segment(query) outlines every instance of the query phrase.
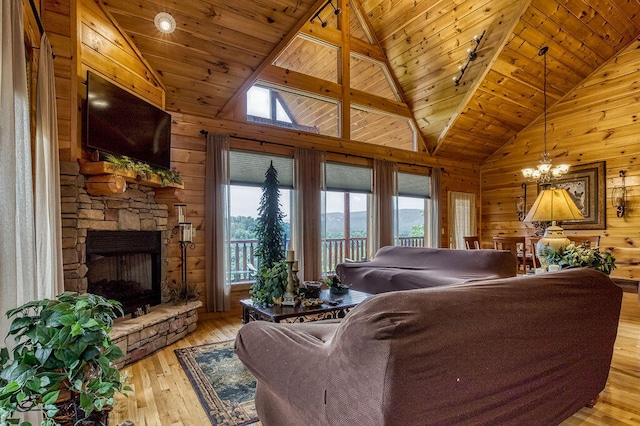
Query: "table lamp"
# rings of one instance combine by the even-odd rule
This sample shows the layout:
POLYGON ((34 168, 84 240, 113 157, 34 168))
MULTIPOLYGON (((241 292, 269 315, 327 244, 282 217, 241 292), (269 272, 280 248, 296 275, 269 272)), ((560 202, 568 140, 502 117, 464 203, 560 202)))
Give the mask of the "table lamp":
POLYGON ((556 252, 570 244, 570 240, 566 237, 562 228, 556 224, 556 221, 585 219, 584 217, 566 190, 552 187, 543 190, 538 196, 532 207, 523 221, 528 222, 539 221, 537 222, 552 221, 551 226, 547 227, 543 236, 538 242, 536 246, 536 254, 542 267, 546 269, 548 266, 545 251, 552 252, 556 252))

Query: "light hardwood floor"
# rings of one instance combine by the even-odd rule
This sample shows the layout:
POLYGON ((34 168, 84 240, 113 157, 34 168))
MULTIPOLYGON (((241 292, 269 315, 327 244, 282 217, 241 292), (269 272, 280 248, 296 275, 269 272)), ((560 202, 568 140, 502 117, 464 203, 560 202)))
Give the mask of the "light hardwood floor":
MULTIPOLYGON (((130 375, 128 382, 135 391, 127 398, 119 397, 109 422, 114 425, 126 419, 132 420, 136 426, 207 426, 211 424, 174 353, 174 349, 233 339, 241 325, 241 314, 239 310, 230 313, 211 315, 199 322, 197 331, 178 342, 124 369, 130 375)), ((640 425, 640 308, 637 295, 625 293, 616 343, 608 383, 594 409, 584 408, 561 424, 564 426, 585 425, 609 426, 614 425, 640 425)))

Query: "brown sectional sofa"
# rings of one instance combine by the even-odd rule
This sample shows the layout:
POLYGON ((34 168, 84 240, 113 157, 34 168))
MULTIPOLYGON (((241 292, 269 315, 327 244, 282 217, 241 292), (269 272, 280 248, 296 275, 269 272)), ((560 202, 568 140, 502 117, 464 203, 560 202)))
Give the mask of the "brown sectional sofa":
POLYGON ((512 277, 517 273, 517 259, 510 251, 494 250, 461 250, 391 246, 380 248, 372 261, 338 264, 335 271, 344 283, 350 284, 353 289, 375 294, 389 291, 414 289, 461 283, 472 280, 512 277))
POLYGON ((574 269, 559 272, 379 294, 358 305, 340 322, 282 324, 251 322, 239 331, 236 341, 236 353, 257 379, 256 408, 264 426, 335 425, 383 426, 399 425, 556 425, 592 401, 604 387, 608 376, 618 322, 622 292, 607 276, 589 269, 574 269))

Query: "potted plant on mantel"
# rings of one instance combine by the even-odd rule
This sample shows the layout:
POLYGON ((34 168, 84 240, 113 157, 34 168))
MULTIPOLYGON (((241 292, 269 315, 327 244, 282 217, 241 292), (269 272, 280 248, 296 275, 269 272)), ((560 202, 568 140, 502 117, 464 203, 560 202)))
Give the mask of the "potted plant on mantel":
MULTIPOLYGON (((117 312, 123 314, 119 302, 88 293, 80 294, 66 292, 52 300, 46 299, 30 302, 7 312, 7 317, 12 320, 8 337, 13 335, 16 345, 11 351, 4 347, 0 352, 0 424, 18 424, 19 420, 12 417, 17 413, 41 409, 44 419, 40 426, 67 425, 106 425, 108 414, 114 403, 114 393, 132 390, 127 386, 123 386, 121 374, 112 362, 123 356, 121 349, 113 343, 108 335, 117 312)), ((27 422, 20 424, 32 426, 27 422)))

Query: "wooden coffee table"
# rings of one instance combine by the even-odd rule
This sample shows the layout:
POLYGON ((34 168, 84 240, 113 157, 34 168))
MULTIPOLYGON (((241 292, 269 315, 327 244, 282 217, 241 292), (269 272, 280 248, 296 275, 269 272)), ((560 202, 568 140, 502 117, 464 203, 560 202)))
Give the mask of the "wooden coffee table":
POLYGON ((348 312, 352 308, 373 295, 372 294, 351 290, 344 294, 333 294, 328 290, 321 290, 320 298, 328 302, 318 306, 306 307, 298 305, 294 307, 288 306, 275 305, 271 307, 260 307, 254 306, 251 299, 244 299, 240 301, 243 308, 243 323, 247 323, 251 321, 261 320, 275 322, 305 322, 326 319, 332 319, 343 318, 348 312))

